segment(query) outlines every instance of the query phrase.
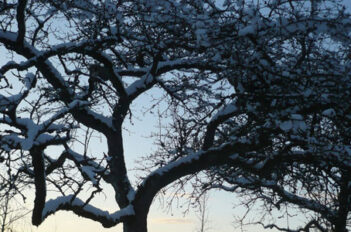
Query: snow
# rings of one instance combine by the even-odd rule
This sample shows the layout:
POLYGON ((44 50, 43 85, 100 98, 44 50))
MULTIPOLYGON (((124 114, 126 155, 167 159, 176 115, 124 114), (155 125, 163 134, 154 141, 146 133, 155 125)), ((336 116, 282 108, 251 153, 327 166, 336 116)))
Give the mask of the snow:
POLYGON ((81 169, 81 170, 90 180, 94 184, 96 183, 95 174, 97 172, 105 171, 104 170, 104 168, 99 164, 93 160, 91 159, 87 159, 82 155, 76 152, 69 148, 66 148, 66 152, 67 151, 69 155, 69 159, 76 161, 74 162, 83 163, 83 162, 88 164, 86 165, 84 165, 81 169))
POLYGON ((127 197, 130 203, 131 202, 134 200, 135 196, 136 193, 135 193, 134 189, 130 188, 129 193, 128 191, 127 197))
POLYGON ((261 185, 265 187, 274 188, 275 190, 279 189, 279 195, 283 195, 284 197, 285 198, 292 202, 299 202, 299 206, 303 207, 304 208, 319 212, 320 211, 328 211, 328 214, 335 216, 336 212, 327 208, 323 205, 321 204, 317 201, 302 197, 298 196, 287 191, 283 188, 277 185, 275 181, 263 181, 262 180, 261 185))
POLYGON ((114 221, 119 220, 122 216, 133 215, 135 214, 134 207, 132 205, 128 205, 128 206, 118 211, 115 211, 117 212, 111 214, 110 216, 114 221))
MULTIPOLYGON (((150 176, 159 175, 161 176, 173 169, 183 164, 190 163, 200 159, 204 154, 207 154, 207 152, 216 151, 221 151, 221 149, 229 144, 230 143, 223 143, 222 145, 205 151, 199 150, 201 151, 195 152, 189 152, 189 154, 188 155, 170 163, 169 163, 166 165, 157 169, 149 174, 148 178, 146 178, 141 185, 145 185, 144 184, 150 176)), ((233 159, 237 158, 236 154, 232 154, 234 155, 229 156, 233 159)))
POLYGON ((238 177, 237 179, 236 177, 234 181, 240 185, 247 185, 251 183, 251 181, 245 177, 238 177))
POLYGON ((267 161, 268 160, 264 160, 262 161, 261 161, 254 165, 254 168, 257 169, 262 169, 263 168, 267 161))
POLYGON ((1 144, 1 149, 7 152, 10 152, 11 150, 11 148, 6 144, 1 144))
MULTIPOLYGON (((47 202, 46 203, 42 213, 44 219, 45 215, 46 215, 53 212, 56 212, 59 207, 64 204, 70 203, 72 200, 74 196, 72 195, 67 195, 69 196, 65 196, 59 197, 53 200, 50 200, 47 202)), ((82 203, 84 204, 83 201, 82 203)))
MULTIPOLYGON (((77 100, 74 101, 66 107, 64 107, 60 110, 54 114, 48 119, 40 124, 36 124, 32 119, 28 118, 23 118, 17 117, 15 122, 21 129, 21 133, 14 133, 3 135, 2 141, 6 141, 8 145, 3 148, 8 149, 10 144, 14 147, 21 146, 22 150, 28 151, 35 145, 42 145, 48 143, 52 141, 59 140, 66 138, 67 137, 60 137, 59 133, 65 129, 69 129, 63 124, 55 124, 54 122, 58 119, 62 118, 65 114, 74 108, 85 104, 87 102, 77 100), (50 132, 57 132, 51 136, 50 132)), ((13 96, 10 99, 0 95, 0 102, 5 104, 6 108, 10 103, 17 104, 17 98, 21 99, 20 94, 13 96)), ((5 115, 1 121, 9 124, 13 123, 9 117, 5 117, 5 115)), ((31 75, 27 77, 30 79, 34 76, 31 75)))
POLYGON ((110 117, 105 116, 101 114, 97 113, 90 109, 86 109, 87 114, 91 115, 92 116, 96 119, 108 126, 108 127, 113 128, 112 118, 110 117))
POLYGON ((301 131, 306 131, 307 127, 306 123, 301 119, 303 119, 301 115, 296 114, 292 114, 291 119, 292 120, 282 121, 284 122, 278 121, 277 121, 279 128, 285 132, 293 131, 296 132, 300 130, 301 131))
MULTIPOLYGON (((45 63, 48 68, 49 66, 50 71, 53 73, 55 78, 60 81, 62 86, 66 86, 67 84, 64 79, 58 71, 52 64, 49 60, 46 60, 45 63)), ((67 88, 68 90, 70 89, 68 88, 67 88)))
POLYGON ((230 186, 220 185, 211 185, 211 188, 217 188, 230 192, 234 192, 237 188, 237 186, 232 186, 228 187, 230 186))
MULTIPOLYGON (((54 74, 55 78, 59 80, 64 87, 66 84, 63 78, 56 68, 55 69, 49 60, 46 60, 45 63, 50 69, 50 71, 54 74)), ((0 30, 0 40, 2 39, 9 40, 13 42, 16 41, 17 37, 17 33, 10 32, 6 32, 2 30, 0 30)), ((43 55, 43 53, 39 51, 34 47, 29 44, 30 43, 25 42, 24 46, 32 52, 35 56, 33 59, 38 59, 36 58, 43 55)), ((28 63, 30 61, 28 61, 24 63, 28 63)))
POLYGON ((293 120, 303 120, 303 116, 299 114, 292 114, 290 118, 293 120))
POLYGON ((98 184, 97 183, 97 181, 95 178, 96 175, 95 172, 96 169, 94 167, 88 166, 82 166, 81 169, 83 174, 84 172, 85 176, 89 178, 89 179, 93 184, 94 185, 98 184))
POLYGON ((329 117, 334 117, 336 114, 335 110, 331 108, 327 109, 322 112, 322 115, 329 117))
POLYGON ((256 33, 256 29, 255 25, 251 25, 247 26, 243 28, 240 31, 239 29, 238 35, 240 36, 244 36, 251 35, 256 33))
MULTIPOLYGON (((271 55, 278 70, 284 70, 283 72, 279 71, 283 76, 291 79, 295 77, 294 70, 291 68, 295 66, 292 62, 290 68, 284 69, 283 65, 280 69, 280 62, 285 62, 279 60, 285 57, 294 59, 294 53, 291 58, 280 53, 279 49, 280 45, 280 39, 285 40, 289 40, 289 32, 300 34, 299 32, 314 31, 317 33, 328 33, 333 34, 337 29, 332 29, 332 23, 329 25, 323 22, 319 23, 319 19, 314 22, 306 23, 309 20, 305 20, 304 14, 299 15, 299 22, 294 22, 295 18, 284 18, 287 14, 279 14, 277 18, 277 22, 273 22, 276 18, 276 17, 271 17, 266 19, 262 17, 261 21, 256 15, 265 12, 260 12, 254 9, 255 7, 244 12, 244 16, 238 21, 235 19, 236 24, 231 25, 228 18, 228 23, 232 28, 234 33, 239 27, 238 36, 245 36, 254 35, 253 37, 257 38, 257 47, 252 46, 248 43, 248 48, 237 46, 236 41, 238 39, 236 35, 231 34, 230 41, 230 49, 237 49, 240 54, 241 49, 255 50, 261 46, 270 57, 271 55), (263 36, 266 34, 272 34, 269 38, 263 36), (274 57, 274 52, 278 52, 278 56, 274 57), (277 37, 277 41, 273 39, 277 37)), ((12 122, 13 124, 17 123, 21 129, 24 128, 21 132, 22 134, 13 133, 2 136, 2 149, 10 150, 13 145, 17 145, 21 146, 23 150, 29 150, 33 145, 44 144, 59 137, 57 134, 54 135, 44 132, 48 130, 55 130, 56 134, 66 128, 64 124, 54 124, 55 121, 75 107, 85 107, 87 114, 95 118, 96 123, 102 122, 109 127, 113 128, 112 117, 106 116, 100 112, 88 109, 88 102, 80 102, 79 100, 75 100, 65 108, 58 112, 50 119, 38 125, 28 118, 19 118, 16 122, 12 122)), ((308 123, 312 123, 308 116, 304 116, 295 112, 301 112, 304 106, 298 105, 297 109, 293 107, 283 111, 282 114, 272 112, 273 117, 264 118, 268 115, 260 115, 265 123, 264 127, 268 128, 275 127, 281 129, 280 133, 287 132, 306 131, 307 126, 304 120, 308 121, 308 123)), ((86 211, 101 216, 117 219, 126 214, 133 214, 134 212, 133 207, 131 206, 111 214, 106 211, 100 210, 91 205, 85 205, 83 201, 71 195, 48 201, 44 211, 43 215, 59 210, 62 205, 83 206, 86 211)), ((208 39, 207 36, 211 36, 211 38, 218 38, 222 39, 215 34, 211 34, 212 27, 198 19, 199 15, 190 16, 180 15, 185 18, 189 17, 189 21, 193 20, 195 26, 192 30, 188 29, 193 33, 186 32, 190 35, 185 41, 188 39, 194 39, 191 44, 192 47, 194 41, 199 45, 206 44, 208 39)), ((129 96, 133 96, 149 86, 157 77, 153 77, 146 68, 137 68, 139 69, 120 70, 120 72, 134 71, 140 79, 134 82, 126 88, 126 92, 129 96), (144 77, 140 75, 145 74, 144 77)), ((92 160, 85 159, 82 155, 69 150, 68 158, 81 162, 76 166, 83 165, 79 167, 82 174, 94 184, 97 184, 96 176, 97 170, 101 170, 100 166, 92 160)), ((28 63, 40 58, 51 57, 50 53, 55 54, 60 49, 73 49, 83 45, 83 43, 88 43, 91 41, 83 41, 79 43, 67 43, 51 47, 51 49, 43 52, 38 51, 33 47, 27 44, 25 45, 27 50, 32 52, 33 58, 19 64, 23 67, 30 64, 28 63)), ((155 175, 162 175, 183 164, 191 163, 203 157, 204 152, 201 151, 197 153, 191 153, 187 156, 170 163, 152 172, 150 176, 155 175)), ((211 119, 207 118, 203 122, 216 122, 226 117, 240 112, 235 103, 233 102, 222 106, 211 119)), ((60 80, 63 87, 67 87, 67 90, 70 91, 66 80, 61 76, 56 67, 51 64, 48 59, 45 64, 50 67, 50 71, 55 75, 45 75, 49 78, 60 80)), ((0 103, 9 107, 19 102, 19 101, 23 95, 23 91, 10 97, 0 96, 0 103)), ((174 61, 163 61, 159 63, 159 68, 164 68, 166 71, 170 69, 179 67, 188 61, 184 59, 178 59, 174 61)), ((319 86, 315 86, 313 82, 311 87, 298 91, 298 93, 303 94, 306 98, 310 96, 315 92, 316 95, 323 94, 318 91, 319 86)), ((0 30, 0 41, 11 41, 15 42, 17 38, 17 33, 5 32, 0 30)), ((258 162, 257 158, 248 159, 244 156, 243 160, 256 169, 260 169, 264 167, 265 161, 258 162)), ((116 5, 110 0, 103 1, 106 9, 110 14, 114 14, 117 10, 116 5)), ((294 135, 284 136, 288 139, 293 137, 301 140, 305 139, 316 143, 321 141, 319 137, 306 138, 301 135, 290 133, 294 135)), ((34 73, 28 73, 24 79, 24 85, 29 90, 35 78, 34 73)), ((322 95, 321 103, 325 106, 331 107, 329 102, 333 100, 332 95, 328 96, 329 93, 326 89, 326 93, 322 95), (330 100, 327 105, 323 100, 330 100)), ((247 137, 232 137, 234 141, 244 143, 246 144, 250 142, 250 137, 255 130, 249 132, 247 137)), ((331 153, 335 152, 339 158, 346 153, 346 155, 350 155, 351 151, 349 147, 346 147, 345 150, 337 151, 335 147, 331 147, 331 153)), ((333 117, 337 114, 333 108, 321 110, 324 117, 333 117)), ((264 60, 258 51, 254 56, 262 64, 268 69, 271 67, 265 58, 264 60)), ((79 0, 73 1, 73 4, 82 8, 86 8, 90 6, 90 2, 79 0)), ((259 105, 254 103, 249 103, 246 105, 248 111, 254 111, 256 114, 259 105)), ((216 52, 212 59, 217 64, 223 64, 220 52, 216 53, 216 52)), ((186 51, 185 55, 189 60, 193 58, 198 63, 198 57, 203 56, 197 54, 193 55, 186 51)), ((131 188, 127 195, 128 199, 132 202, 135 196, 135 191, 131 188)), ((274 112, 281 102, 280 99, 279 101, 273 100, 271 105, 274 112)), ((244 92, 250 90, 247 88, 243 88, 240 82, 236 93, 244 92)), ((164 17, 161 15, 155 15, 149 18, 152 23, 153 23, 160 19, 156 17, 164 17)), ((236 180, 243 184, 247 184, 250 178, 240 178, 236 180)), ((149 3, 153 11, 157 11, 159 6, 159 5, 149 3)), ((302 81, 305 74, 304 68, 296 70, 297 73, 301 72, 302 81)), ((128 51, 122 51, 126 53, 127 61, 135 53, 128 53, 128 51)), ((296 154, 305 152, 301 147, 301 150, 295 150, 291 153, 296 154)), ((267 71, 275 71, 267 75, 276 76, 275 67, 267 71)), ((237 153, 230 156, 234 159, 241 158, 237 153)), ((8 121, 10 123, 11 121, 8 117, 4 116, 2 122, 8 121)), ((341 24, 349 24, 350 20, 337 22, 341 24)), ((167 1, 163 4, 170 4, 169 8, 172 9, 172 1, 167 1)), ((137 40, 140 39, 136 37, 132 37, 133 29, 131 29, 131 34, 130 38, 137 40)), ((273 182, 265 182, 266 186, 270 186, 274 184, 273 182)), ((77 95, 71 90, 71 98, 77 95)), ((69 6, 62 4, 61 9, 67 8, 69 6)), ((115 34, 117 32, 117 27, 113 26, 115 34)), ((233 78, 241 78, 245 79, 245 75, 242 77, 238 76, 233 78)), ((274 4, 278 4, 279 0, 274 0, 274 4)), ((141 41, 146 40, 140 34, 141 41)), ((247 41, 240 37, 238 41, 247 41)), ((141 42, 135 46, 143 46, 142 42, 141 42)), ((188 7, 188 12, 192 13, 190 10, 191 4, 188 7)), ((166 15, 162 20, 169 20, 166 15)), ((242 59, 249 62, 253 61, 244 58, 242 59)), ((255 76, 251 75, 253 80, 257 80, 255 76)), ((287 193, 288 198, 294 196, 287 193)), ((123 11, 123 6, 117 9, 123 11)), ((162 48, 170 45, 160 45, 162 48)), ((337 107, 334 109, 338 109, 339 115, 341 110, 337 107)), ((126 62, 128 63, 134 64, 130 60, 126 62)), ((16 63, 9 63, 6 65, 13 65, 16 63)), ((118 73, 115 69, 116 77, 118 77, 118 73)), ((236 98, 242 97, 239 93, 236 98)), ((175 51, 174 56, 179 55, 175 51)), ((203 60, 204 63, 209 61, 207 60, 203 60)), ((222 47, 226 47, 224 42, 222 47)), ((234 71, 233 76, 237 76, 234 71)), ((251 155, 255 158, 255 153, 251 155)), ((222 24, 217 27, 221 28, 222 24)), ((245 67, 246 63, 241 66, 245 67)), ((239 67, 238 73, 240 73, 240 69, 239 67)), ((2 108, 5 112, 6 108, 2 108)), ((298 55, 298 50, 295 55, 298 55)), ((217 142, 217 137, 214 138, 217 142)), ((244 8, 248 6, 245 4, 244 8)), ((125 27, 122 26, 123 31, 125 27)), ((168 57, 171 58, 173 54, 168 57)), ((112 58, 111 62, 115 60, 112 58)), ((221 30, 217 30, 216 33, 221 30)), ((184 70, 180 70, 182 73, 184 70)), ((245 92, 249 94, 251 92, 245 92)), ((234 130, 236 128, 230 128, 234 130)), ((257 65, 256 63, 252 65, 257 65)))
POLYGON ((82 207, 82 208, 85 212, 89 212, 97 217, 104 217, 109 220, 118 221, 121 217, 135 214, 134 209, 132 205, 128 205, 128 206, 111 214, 107 211, 102 210, 94 206, 89 204, 85 204, 85 202, 73 195, 66 195, 68 196, 63 196, 47 201, 43 210, 42 215, 43 219, 50 214, 57 212, 60 208, 60 207, 67 206, 75 206, 82 207))
POLYGON ((312 91, 309 87, 308 89, 304 91, 303 96, 305 97, 309 97, 312 93, 312 91))
POLYGON ((200 45, 204 46, 208 45, 207 39, 208 41, 207 35, 207 31, 204 29, 196 29, 195 34, 196 36, 197 46, 202 46, 200 45))
POLYGON ((290 76, 290 73, 287 71, 283 71, 282 74, 283 76, 288 77, 290 76))
POLYGON ((162 175, 172 169, 185 163, 190 163, 194 161, 194 160, 198 160, 204 152, 197 152, 199 153, 194 153, 190 154, 185 157, 179 159, 164 166, 156 170, 149 175, 150 176, 152 176, 156 174, 158 175, 162 175))
POLYGON ((26 134, 26 138, 22 138, 13 136, 12 139, 17 143, 21 144, 22 150, 30 150, 34 144, 37 145, 44 144, 48 142, 60 138, 56 136, 54 136, 44 132, 50 128, 52 124, 51 130, 53 128, 58 129, 58 128, 62 129, 66 126, 62 125, 53 124, 54 121, 62 117, 66 113, 70 110, 84 103, 80 101, 74 101, 66 107, 62 109, 55 114, 49 119, 38 125, 34 123, 32 119, 26 118, 17 118, 16 123, 26 128, 27 129, 26 134))
POLYGON ((53 136, 49 134, 40 134, 35 141, 34 144, 37 145, 48 143, 50 141, 52 141, 56 139, 57 137, 58 136, 53 136))
POLYGON ((217 114, 212 117, 211 121, 215 121, 219 118, 223 116, 229 115, 236 112, 238 109, 235 105, 235 101, 233 101, 233 102, 223 107, 217 114))
POLYGON ((8 105, 17 105, 19 100, 20 100, 23 95, 22 93, 18 94, 15 94, 8 97, 3 96, 5 95, 0 95, 0 105, 2 105, 2 107, 7 108, 10 106, 8 105))
POLYGON ((11 32, 0 30, 0 39, 3 38, 10 41, 14 41, 12 42, 16 41, 17 37, 17 33, 11 32))
POLYGON ((288 120, 289 121, 285 121, 281 123, 280 122, 279 128, 280 126, 280 129, 286 132, 292 129, 293 126, 292 121, 288 120))
POLYGON ((307 129, 307 124, 303 121, 299 121, 301 122, 294 123, 298 126, 296 127, 302 131, 306 131, 307 129))
POLYGON ((348 155, 351 156, 351 146, 345 146, 345 149, 348 155))
POLYGON ((130 85, 127 87, 126 92, 129 96, 133 95, 140 89, 142 89, 146 87, 146 85, 152 82, 154 78, 153 77, 150 73, 147 73, 140 79, 134 82, 130 85))
POLYGON ((38 133, 41 128, 41 127, 35 124, 31 119, 25 118, 17 118, 16 121, 18 124, 23 126, 27 128, 27 132, 26 134, 27 138, 26 139, 22 139, 18 138, 18 141, 20 141, 22 149, 25 150, 30 150, 32 147, 35 139, 38 134, 38 133))
POLYGON ((25 84, 25 86, 27 89, 28 90, 30 89, 33 82, 35 78, 35 75, 32 73, 27 73, 24 80, 25 84))

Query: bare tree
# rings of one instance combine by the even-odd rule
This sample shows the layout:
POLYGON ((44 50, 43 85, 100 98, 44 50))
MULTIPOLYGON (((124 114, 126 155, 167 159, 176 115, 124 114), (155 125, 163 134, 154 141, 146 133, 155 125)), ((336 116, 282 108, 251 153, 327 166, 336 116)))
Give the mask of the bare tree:
MULTIPOLYGON (((60 210, 67 210, 110 227, 123 223, 125 232, 147 232, 147 215, 155 195, 168 186, 190 182, 197 188, 204 190, 215 188, 243 193, 264 201, 267 207, 279 208, 284 202, 315 213, 316 217, 295 230, 304 232, 314 228, 324 231, 346 232, 349 228, 351 204, 350 163, 351 106, 349 102, 351 85, 350 76, 349 48, 351 20, 341 0, 279 0, 265 1, 243 0, 226 0, 220 5, 215 0, 84 0, 8 0, 0 2, 0 47, 6 61, 0 68, 1 156, 17 183, 35 187, 35 194, 32 223, 38 226, 49 216, 60 210), (156 153, 150 155, 143 165, 146 172, 137 183, 131 183, 126 166, 123 136, 124 121, 139 111, 131 104, 153 90, 158 104, 167 106, 160 118, 163 130, 158 132, 160 144, 156 153), (113 214, 91 205, 92 199, 104 190, 104 184, 112 186, 119 209, 113 214), (103 136, 107 148, 103 154, 88 151, 90 131, 103 136), (55 190, 56 195, 47 200, 48 190, 55 190), (83 144, 83 149, 76 148, 76 144, 83 144)), ((149 101, 150 109, 156 103, 149 101)))
POLYGON ((1 227, 0 231, 3 232, 12 232, 16 231, 14 227, 18 221, 23 220, 24 220, 25 216, 29 214, 30 212, 18 202, 15 201, 15 196, 10 196, 10 194, 7 194, 1 198, 0 211, 0 223, 1 227))
POLYGON ((211 228, 210 225, 209 204, 208 206, 209 198, 209 193, 205 192, 207 193, 202 194, 198 200, 198 210, 196 215, 198 219, 199 223, 199 225, 197 229, 195 230, 198 232, 205 232, 210 231, 211 228))
POLYGON ((0 179, 0 232, 11 232, 15 231, 14 228, 17 222, 24 219, 26 215, 30 214, 30 210, 26 209, 23 205, 25 197, 19 193, 20 189, 23 188, 23 184, 19 183, 17 184, 18 179, 13 175, 11 173, 11 169, 7 170, 7 172, 2 172, 7 169, 1 166, 0 179))

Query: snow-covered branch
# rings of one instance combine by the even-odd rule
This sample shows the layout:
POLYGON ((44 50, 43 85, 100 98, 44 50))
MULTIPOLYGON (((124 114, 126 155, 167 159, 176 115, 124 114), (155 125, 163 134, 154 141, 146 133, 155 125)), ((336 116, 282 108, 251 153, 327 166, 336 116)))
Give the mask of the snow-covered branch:
POLYGON ((52 199, 45 203, 45 207, 42 213, 42 220, 60 210, 67 210, 71 211, 80 216, 88 218, 101 223, 106 228, 112 227, 128 219, 129 217, 134 215, 134 210, 132 205, 130 205, 113 213, 109 213, 108 211, 104 211, 89 204, 87 204, 82 200, 73 195, 69 195, 65 196, 59 197, 55 199, 52 199))

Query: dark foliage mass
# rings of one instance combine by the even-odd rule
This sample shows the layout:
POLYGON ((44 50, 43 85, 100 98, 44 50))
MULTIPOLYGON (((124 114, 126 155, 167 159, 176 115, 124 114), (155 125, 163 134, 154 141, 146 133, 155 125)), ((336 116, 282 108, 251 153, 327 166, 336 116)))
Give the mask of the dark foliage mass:
POLYGON ((32 223, 39 226, 48 216, 60 210, 67 210, 110 227, 123 223, 125 232, 146 232, 148 211, 156 194, 166 187, 191 183, 195 192, 203 192, 214 188, 232 192, 235 197, 243 196, 248 209, 256 202, 262 202, 267 215, 270 211, 290 207, 307 215, 305 223, 289 229, 276 224, 269 224, 262 218, 256 222, 266 227, 287 231, 326 231, 345 232, 350 229, 351 217, 351 89, 350 40, 351 19, 344 1, 332 0, 132 0, 2 0, 0 4, 0 135, 2 180, 0 190, 25 191, 26 187, 34 187, 35 194, 32 223), (156 91, 153 101, 147 103, 150 109, 160 106, 164 110, 157 115, 161 127, 149 132, 157 136, 156 153, 145 154, 140 170, 140 180, 135 184, 128 178, 122 136, 124 122, 140 112, 132 103, 156 91), (119 210, 111 214, 90 204, 94 196, 104 191, 106 185, 112 186, 119 210), (89 143, 92 133, 99 134, 106 143, 106 152, 100 155, 89 143), (56 190, 55 198, 48 200, 48 190, 56 190), (83 148, 78 150, 74 144, 81 144, 83 148))

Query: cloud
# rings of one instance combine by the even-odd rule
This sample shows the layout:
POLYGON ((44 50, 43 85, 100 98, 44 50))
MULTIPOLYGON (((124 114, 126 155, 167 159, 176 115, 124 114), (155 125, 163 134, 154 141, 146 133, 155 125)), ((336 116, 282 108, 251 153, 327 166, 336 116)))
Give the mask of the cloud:
POLYGON ((151 221, 151 223, 158 224, 190 224, 194 223, 193 220, 184 218, 152 218, 151 221))

